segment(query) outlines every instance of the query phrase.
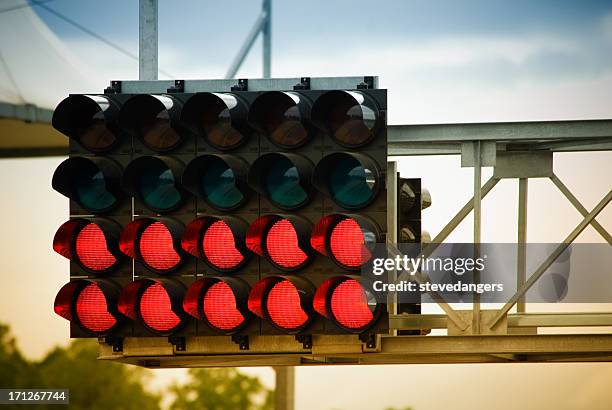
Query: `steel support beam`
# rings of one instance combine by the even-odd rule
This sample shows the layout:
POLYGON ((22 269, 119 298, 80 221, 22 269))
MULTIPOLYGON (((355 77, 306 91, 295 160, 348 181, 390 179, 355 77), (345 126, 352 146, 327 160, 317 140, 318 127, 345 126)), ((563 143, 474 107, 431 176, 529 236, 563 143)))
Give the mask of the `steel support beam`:
MULTIPOLYGON (((531 362, 540 362, 563 361, 567 362, 588 361, 612 361, 612 334, 570 334, 568 335, 486 335, 462 336, 396 336, 382 337, 379 341, 377 348, 370 351, 363 350, 358 338, 352 344, 338 345, 332 336, 328 339, 332 350, 325 349, 325 340, 313 340, 313 349, 278 352, 275 345, 271 343, 266 351, 240 352, 229 337, 218 337, 227 343, 228 353, 204 354, 191 354, 189 348, 197 337, 186 339, 187 351, 178 354, 170 349, 167 354, 155 354, 155 350, 141 350, 142 354, 137 356, 123 353, 112 352, 112 347, 105 344, 100 345, 99 358, 153 368, 253 366, 271 365, 275 366, 365 364, 451 363, 495 363, 512 361, 531 362), (313 351, 318 344, 321 352, 313 351), (232 347, 236 353, 229 353, 232 347)), ((168 345, 167 339, 159 338, 159 342, 168 345)))
MULTIPOLYGON (((522 313, 508 314, 508 328, 573 327, 612 327, 612 313, 604 312, 585 312, 581 313, 522 313)), ((389 317, 390 328, 398 330, 412 330, 445 329, 448 327, 448 320, 446 314, 402 314, 389 317)))
MULTIPOLYGON (((481 140, 476 140, 473 145, 474 170, 473 179, 473 187, 474 191, 473 204, 474 211, 473 214, 474 218, 473 229, 474 259, 479 258, 479 246, 481 242, 481 213, 482 191, 481 187, 482 181, 482 159, 481 140)), ((476 292, 473 296, 472 325, 472 334, 480 334, 481 319, 480 304, 480 295, 476 292)), ((474 283, 477 284, 480 282, 480 277, 479 272, 475 270, 473 273, 474 283)))
POLYGON ((509 311, 514 305, 531 287, 566 249, 576 238, 593 220, 607 205, 612 199, 612 189, 595 207, 574 229, 553 252, 539 267, 529 278, 525 284, 517 290, 517 291, 504 306, 500 309, 498 313, 488 326, 491 330, 509 311))
POLYGON ((271 0, 263 0, 263 8, 262 12, 265 16, 265 20, 264 24, 262 28, 262 46, 263 68, 263 78, 271 78, 271 31, 272 27, 271 20, 272 7, 271 6, 271 0))
MULTIPOLYGON (((555 185, 564 195, 568 200, 581 214, 584 218, 588 215, 588 211, 573 194, 569 189, 554 173, 550 179, 555 185)), ((591 224, 596 231, 612 246, 612 237, 602 225, 593 218, 591 224)))
POLYGON ((446 142, 464 142, 477 140, 484 141, 534 141, 570 139, 574 140, 600 138, 612 138, 612 120, 604 120, 551 121, 523 122, 475 123, 453 124, 394 125, 388 127, 388 140, 391 145, 404 143, 425 142, 441 143, 446 142))
MULTIPOLYGON (((521 288, 524 284, 526 280, 526 254, 527 232, 527 215, 528 193, 528 178, 519 178, 519 190, 518 213, 518 229, 517 242, 518 246, 517 253, 517 289, 521 288)), ((520 313, 525 312, 525 300, 524 296, 517 300, 517 312, 520 313)))
POLYGON ((139 80, 158 80, 158 0, 139 0, 139 80))
POLYGON ((276 383, 274 395, 275 410, 294 410, 295 406, 295 368, 290 366, 284 366, 280 367, 274 367, 276 375, 276 383))
POLYGON ((259 34, 262 33, 262 50, 263 72, 263 78, 270 78, 271 70, 271 0, 263 0, 262 5, 262 9, 254 24, 248 34, 246 39, 230 66, 225 76, 226 79, 234 78, 247 56, 259 34))

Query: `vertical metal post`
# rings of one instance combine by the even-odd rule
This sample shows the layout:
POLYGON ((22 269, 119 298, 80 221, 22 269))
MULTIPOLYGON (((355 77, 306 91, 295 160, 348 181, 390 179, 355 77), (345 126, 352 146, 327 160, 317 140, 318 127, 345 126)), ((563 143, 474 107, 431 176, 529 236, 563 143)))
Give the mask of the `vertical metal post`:
MULTIPOLYGON (((386 241, 387 245, 394 245, 398 243, 398 217, 398 196, 397 161, 388 161, 386 174, 387 192, 387 230, 386 241)), ((390 316, 398 314, 397 303, 397 292, 388 292, 387 309, 390 316)), ((397 271, 389 271, 389 283, 395 283, 397 280, 397 271)), ((397 330, 393 329, 389 333, 396 336, 397 330)))
POLYGON ((272 9, 271 4, 271 0, 263 0, 262 8, 262 12, 265 16, 265 21, 262 28, 262 42, 263 50, 262 48, 263 60, 263 78, 271 78, 271 15, 272 9))
MULTIPOLYGON (((474 224, 473 229, 474 255, 475 258, 479 257, 480 252, 481 232, 481 203, 482 199, 481 178, 481 167, 482 163, 481 152, 481 141, 479 140, 474 142, 474 178, 473 182, 474 196, 474 224)), ((476 292, 473 297, 472 328, 472 334, 480 334, 480 297, 476 292)), ((475 269, 474 274, 474 282, 479 283, 480 279, 479 274, 475 269)))
MULTIPOLYGON (((517 263, 517 289, 520 289, 524 284, 526 280, 526 247, 527 225, 527 212, 528 190, 528 178, 519 178, 519 195, 518 214, 517 263)), ((525 297, 521 296, 517 301, 517 312, 521 313, 525 312, 525 297)))
POLYGON ((275 404, 275 410, 294 410, 295 406, 295 367, 284 366, 282 367, 274 367, 276 375, 276 384, 274 400, 275 404))
POLYGON ((158 0, 139 0, 139 80, 158 80, 158 0))

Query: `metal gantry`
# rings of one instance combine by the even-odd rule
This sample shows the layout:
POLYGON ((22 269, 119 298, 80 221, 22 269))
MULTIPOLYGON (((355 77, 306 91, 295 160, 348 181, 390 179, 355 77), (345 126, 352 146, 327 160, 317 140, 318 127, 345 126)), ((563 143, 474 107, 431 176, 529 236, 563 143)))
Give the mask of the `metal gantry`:
MULTIPOLYGON (((480 203, 502 179, 517 179, 519 184, 519 210, 517 243, 526 244, 528 180, 532 178, 549 178, 584 217, 532 275, 526 275, 525 252, 519 252, 517 259, 517 291, 504 306, 496 310, 481 309, 477 302, 474 309, 456 310, 439 295, 432 295, 445 314, 395 314, 393 298, 390 303, 389 334, 378 335, 375 344, 368 346, 355 335, 313 335, 312 346, 306 347, 292 336, 254 336, 248 351, 242 351, 229 338, 209 336, 187 337, 185 350, 178 351, 164 338, 155 339, 125 338, 122 352, 114 352, 105 343, 100 345, 100 358, 149 367, 250 366, 284 366, 345 364, 506 362, 511 361, 612 361, 612 334, 537 334, 539 328, 561 328, 612 327, 612 312, 526 313, 523 295, 553 262, 590 223, 611 246, 610 233, 594 219, 612 199, 611 180, 604 177, 600 182, 608 185, 608 192, 592 210, 587 210, 553 171, 554 153, 561 152, 612 151, 612 120, 589 120, 585 121, 562 121, 388 126, 389 156, 388 175, 395 175, 397 168, 394 157, 412 155, 461 155, 462 165, 474 168, 474 195, 450 220, 423 251, 424 256, 431 255, 459 224, 473 212, 474 216, 474 242, 479 244, 481 225, 480 203), (493 177, 481 184, 481 167, 493 167, 493 177), (415 336, 398 335, 398 330, 421 330, 423 335, 415 336), (446 329, 446 335, 427 335, 431 329, 446 329), (510 312, 517 305, 516 313, 510 312)), ((328 86, 335 81, 338 88, 354 82, 360 77, 340 78, 311 78, 311 86, 328 86)), ((299 79, 248 80, 257 89, 292 84, 299 79)), ((184 87, 195 91, 230 80, 209 81, 187 80, 184 87)), ((125 82, 124 86, 137 93, 140 84, 136 82, 125 82)), ((279 378, 281 385, 291 385, 284 377, 293 377, 291 373, 280 373, 279 378)), ((394 207, 388 208, 389 226, 393 226, 394 207)), ((395 189, 388 189, 389 204, 394 204, 395 189)), ((158 81, 160 89, 168 86, 168 82, 158 81)), ((416 280, 427 280, 417 275, 416 280)))

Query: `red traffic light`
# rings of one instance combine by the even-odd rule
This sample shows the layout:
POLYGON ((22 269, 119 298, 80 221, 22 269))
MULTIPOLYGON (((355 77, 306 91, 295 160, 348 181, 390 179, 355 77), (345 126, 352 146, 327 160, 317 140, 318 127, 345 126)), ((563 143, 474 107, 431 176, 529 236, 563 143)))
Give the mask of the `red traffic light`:
POLYGON ((117 300, 120 292, 119 287, 108 281, 87 279, 80 279, 68 283, 62 287, 55 298, 54 309, 56 314, 76 324, 87 332, 99 335, 104 335, 113 331, 122 322, 116 307, 117 300))
POLYGON ((380 237, 378 228, 375 223, 368 219, 358 215, 344 214, 332 214, 324 217, 318 222, 313 231, 311 238, 311 246, 320 253, 330 257, 340 266, 349 270, 359 270, 362 265, 371 259, 373 249, 380 237))
POLYGON ((223 334, 235 333, 246 325, 251 314, 247 307, 247 301, 250 289, 246 283, 236 278, 219 278, 215 277, 201 279, 193 283, 189 288, 183 301, 183 308, 190 315, 197 319, 205 321, 209 326, 223 334))
POLYGON ((314 256, 309 244, 309 239, 312 227, 309 221, 296 215, 266 215, 257 219, 251 224, 247 233, 247 245, 253 252, 265 257, 276 267, 282 270, 291 271, 303 268, 314 256))
POLYGON ((180 242, 184 229, 183 225, 179 222, 169 218, 139 218, 129 223, 122 232, 119 245, 121 252, 140 262, 151 271, 160 274, 165 274, 170 273, 178 268, 184 260, 184 254, 180 246, 180 242))
POLYGON ((182 238, 181 245, 184 250, 194 256, 203 260, 214 269, 223 272, 232 272, 243 266, 248 260, 250 253, 246 246, 245 241, 246 232, 248 227, 246 223, 235 217, 202 217, 191 222, 187 227, 182 238))
POLYGON ((357 278, 353 278, 349 276, 339 276, 328 279, 320 285, 315 294, 313 305, 316 311, 323 316, 331 320, 338 326, 347 331, 354 333, 360 333, 374 325, 380 316, 382 309, 382 305, 377 302, 374 295, 368 291, 357 278))
POLYGON ((185 291, 185 287, 180 282, 170 279, 141 279, 130 283, 122 289, 118 304, 119 310, 123 315, 144 325, 149 331, 162 335, 169 335, 179 330, 185 324, 186 316, 182 308, 182 302, 185 291))
POLYGON ((273 276, 263 279, 256 283, 249 294, 248 303, 249 310, 258 316, 269 321, 273 325, 284 332, 293 334, 301 331, 309 325, 313 318, 312 302, 314 287, 306 280, 294 277, 273 276))
POLYGON ((95 274, 101 274, 109 272, 115 269, 123 256, 119 250, 119 237, 122 229, 118 224, 111 220, 103 218, 77 218, 66 222, 60 226, 54 237, 53 244, 54 250, 61 255, 77 263, 84 269, 95 274))

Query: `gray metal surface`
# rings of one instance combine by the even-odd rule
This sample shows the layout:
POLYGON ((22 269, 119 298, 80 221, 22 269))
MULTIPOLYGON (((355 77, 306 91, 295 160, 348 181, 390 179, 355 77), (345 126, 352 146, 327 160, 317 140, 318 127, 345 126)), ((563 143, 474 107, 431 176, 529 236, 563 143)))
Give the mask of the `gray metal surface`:
POLYGON ((262 42, 263 74, 263 78, 271 78, 271 39, 272 19, 271 21, 272 11, 271 0, 263 0, 263 9, 262 11, 265 15, 265 22, 262 28, 262 42))
MULTIPOLYGON (((341 89, 355 89, 358 85, 364 81, 364 76, 354 76, 350 77, 310 77, 310 90, 341 89)), ((184 84, 185 92, 229 92, 237 83, 237 79, 216 79, 214 80, 185 80, 184 84)), ((248 79, 248 91, 292 90, 295 85, 300 83, 301 79, 299 76, 294 78, 254 79, 248 79)), ((174 81, 169 80, 149 81, 129 81, 122 81, 122 92, 127 93, 166 93, 166 89, 174 85, 174 81)), ((374 76, 374 83, 376 89, 378 85, 378 78, 374 76)))
POLYGON ((404 125, 390 125, 388 128, 389 156, 461 154, 463 142, 484 141, 495 141, 497 145, 497 150, 548 150, 554 152, 583 151, 612 150, 612 120, 608 119, 594 120, 549 121, 525 122, 438 124, 404 125))
POLYGON ((21 120, 30 123, 50 123, 53 115, 53 110, 41 108, 31 104, 15 104, 0 102, 0 118, 4 118, 21 120))
POLYGON ((157 80, 158 76, 158 0, 139 0, 139 80, 157 80))
POLYGON ((271 13, 272 9, 271 4, 271 0, 262 0, 262 9, 254 24, 248 34, 244 42, 230 66, 225 76, 226 79, 235 78, 236 74, 247 56, 259 34, 262 33, 262 65, 263 69, 262 78, 270 78, 271 74, 271 13))

